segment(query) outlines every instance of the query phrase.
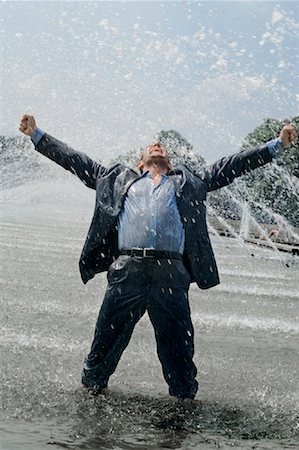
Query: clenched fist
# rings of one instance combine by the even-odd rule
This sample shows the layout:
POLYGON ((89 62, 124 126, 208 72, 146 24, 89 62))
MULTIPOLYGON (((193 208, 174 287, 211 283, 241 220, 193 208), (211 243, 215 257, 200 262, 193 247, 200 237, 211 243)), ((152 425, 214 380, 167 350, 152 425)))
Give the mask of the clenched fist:
POLYGON ((36 124, 34 117, 30 115, 23 115, 21 119, 21 124, 20 122, 19 130, 23 133, 28 136, 32 136, 33 133, 37 127, 36 124))
POLYGON ((297 132, 294 126, 290 124, 288 124, 283 127, 280 133, 279 138, 281 139, 283 148, 286 148, 292 144, 293 144, 296 142, 297 138, 297 132))

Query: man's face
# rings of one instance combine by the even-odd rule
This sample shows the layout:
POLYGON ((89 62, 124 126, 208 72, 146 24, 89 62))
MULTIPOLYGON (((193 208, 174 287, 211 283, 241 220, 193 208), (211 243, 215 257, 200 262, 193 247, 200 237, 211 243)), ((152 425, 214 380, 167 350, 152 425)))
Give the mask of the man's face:
POLYGON ((168 155, 167 149, 159 142, 155 142, 157 143, 152 144, 145 148, 144 152, 143 153, 143 158, 141 159, 144 159, 144 157, 149 157, 159 155, 163 157, 169 156, 168 155))
POLYGON ((166 168, 170 169, 170 164, 169 155, 167 150, 161 143, 157 142, 157 143, 152 144, 147 147, 144 149, 140 163, 144 167, 149 167, 154 164, 165 166, 166 168))

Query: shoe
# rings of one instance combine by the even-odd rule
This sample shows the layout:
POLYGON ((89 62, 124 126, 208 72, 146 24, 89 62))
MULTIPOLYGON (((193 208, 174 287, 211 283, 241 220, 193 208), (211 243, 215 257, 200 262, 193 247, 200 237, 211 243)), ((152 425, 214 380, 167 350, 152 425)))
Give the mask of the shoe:
POLYGON ((171 401, 175 403, 179 403, 185 405, 191 405, 193 403, 193 399, 189 398, 182 398, 174 396, 170 396, 171 401))
POLYGON ((98 388, 93 388, 86 386, 83 384, 81 384, 79 388, 80 391, 85 395, 90 398, 96 397, 101 394, 105 395, 106 391, 107 393, 107 388, 97 389, 98 388))

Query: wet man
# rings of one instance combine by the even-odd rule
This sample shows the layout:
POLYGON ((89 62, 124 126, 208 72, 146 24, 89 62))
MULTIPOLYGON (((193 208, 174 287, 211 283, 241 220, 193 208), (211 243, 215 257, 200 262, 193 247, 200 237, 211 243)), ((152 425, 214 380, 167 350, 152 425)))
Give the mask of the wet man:
POLYGON ((109 378, 113 373, 123 352, 128 344, 135 325, 146 310, 154 328, 158 354, 170 395, 180 399, 193 399, 197 391, 196 368, 193 362, 194 346, 194 335, 188 300, 189 282, 196 282, 200 288, 206 289, 219 284, 218 272, 207 230, 205 201, 208 192, 230 184, 236 177, 270 162, 277 154, 296 140, 297 135, 293 125, 284 126, 278 138, 260 146, 220 159, 201 175, 197 175, 184 165, 172 169, 167 149, 158 142, 146 148, 136 170, 117 164, 107 169, 89 158, 86 154, 77 152, 44 132, 37 127, 33 116, 25 115, 21 118, 20 131, 31 137, 37 151, 51 159, 80 178, 89 187, 96 190, 96 204, 93 218, 80 259, 80 271, 84 284, 97 273, 108 270, 108 285, 96 325, 93 343, 84 363, 81 385, 88 391, 97 394, 107 387, 109 378))

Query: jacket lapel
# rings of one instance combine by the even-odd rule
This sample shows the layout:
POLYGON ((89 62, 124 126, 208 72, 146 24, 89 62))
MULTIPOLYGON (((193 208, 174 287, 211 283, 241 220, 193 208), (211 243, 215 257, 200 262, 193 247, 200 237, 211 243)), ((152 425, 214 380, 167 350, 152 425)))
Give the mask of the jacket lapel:
POLYGON ((172 170, 169 174, 170 178, 172 181, 174 185, 175 191, 177 197, 180 197, 182 190, 186 183, 186 175, 184 171, 185 170, 178 169, 174 169, 176 170, 172 170))

